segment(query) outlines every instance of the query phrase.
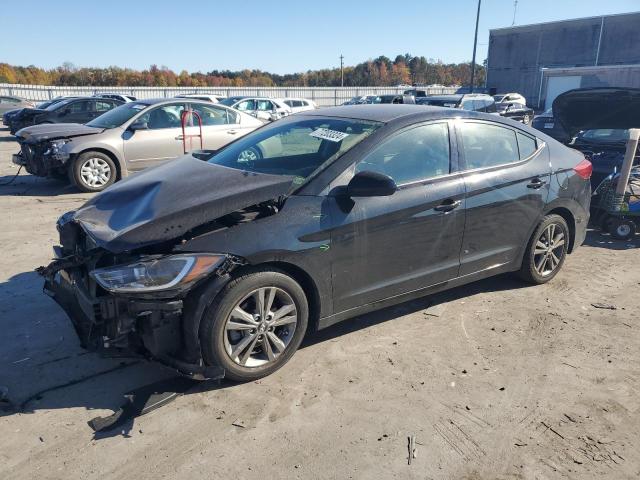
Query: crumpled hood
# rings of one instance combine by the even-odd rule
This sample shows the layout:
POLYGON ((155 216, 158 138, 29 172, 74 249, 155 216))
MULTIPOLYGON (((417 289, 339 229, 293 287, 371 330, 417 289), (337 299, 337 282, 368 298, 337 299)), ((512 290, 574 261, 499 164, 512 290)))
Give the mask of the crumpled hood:
POLYGON ((189 155, 141 172, 115 184, 93 198, 76 211, 71 219, 77 223, 90 235, 97 245, 114 253, 118 253, 177 238, 194 228, 212 221, 222 216, 258 203, 278 198, 289 191, 294 177, 248 172, 207 163, 189 155))
POLYGON ((554 100, 552 108, 554 117, 568 133, 572 137, 582 130, 597 129, 619 129, 640 128, 640 89, 626 88, 587 88, 571 90, 560 95, 554 100))
POLYGON ((43 124, 26 127, 16 132, 16 136, 20 137, 24 141, 28 143, 37 143, 42 141, 96 134, 103 132, 104 128, 97 128, 75 123, 59 123, 57 124, 43 124))

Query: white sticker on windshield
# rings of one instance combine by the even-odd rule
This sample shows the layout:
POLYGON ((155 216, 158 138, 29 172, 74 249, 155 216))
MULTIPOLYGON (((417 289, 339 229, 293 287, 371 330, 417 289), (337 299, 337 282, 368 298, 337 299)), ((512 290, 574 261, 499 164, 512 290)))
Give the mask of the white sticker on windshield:
POLYGON ((142 110, 146 108, 147 108, 148 105, 144 104, 135 104, 137 105, 132 105, 131 109, 132 108, 136 110, 142 110))
POLYGON ((340 142, 350 134, 324 128, 320 128, 308 134, 311 136, 322 139, 327 140, 334 142, 340 142))
POLYGON ((456 106, 456 104, 454 103, 444 103, 443 106, 446 107, 451 108, 455 108, 456 106))

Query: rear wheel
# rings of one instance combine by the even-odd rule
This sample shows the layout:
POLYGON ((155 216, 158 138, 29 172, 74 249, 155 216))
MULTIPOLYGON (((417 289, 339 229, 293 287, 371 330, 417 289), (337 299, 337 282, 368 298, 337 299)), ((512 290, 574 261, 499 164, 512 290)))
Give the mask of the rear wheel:
POLYGON ((218 296, 204 316, 201 327, 200 336, 205 364, 220 366, 225 369, 225 377, 235 381, 252 381, 273 373, 287 362, 299 347, 306 331, 308 319, 308 304, 303 290, 297 282, 284 273, 276 270, 258 269, 240 276, 229 283, 218 296))
POLYGON ((635 235, 636 231, 636 226, 634 222, 628 219, 618 218, 613 218, 609 226, 609 232, 614 239, 621 240, 628 240, 632 239, 635 235))
POLYGON ((116 178, 116 166, 112 159, 106 154, 100 152, 88 151, 77 157, 70 167, 69 176, 73 183, 81 190, 85 192, 98 192, 103 190, 115 182, 116 178))
POLYGON ((519 275, 523 280, 536 284, 542 284, 547 282, 555 276, 563 265, 568 250, 569 238, 569 230, 566 221, 559 215, 552 214, 544 217, 532 236, 525 253, 519 275))

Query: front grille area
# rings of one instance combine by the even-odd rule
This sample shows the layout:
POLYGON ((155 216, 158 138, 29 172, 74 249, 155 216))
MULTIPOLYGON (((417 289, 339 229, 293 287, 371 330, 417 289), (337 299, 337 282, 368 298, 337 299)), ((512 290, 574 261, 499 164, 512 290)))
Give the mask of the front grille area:
POLYGON ((48 176, 50 168, 44 160, 43 155, 45 147, 43 145, 39 144, 32 145, 32 144, 21 143, 21 153, 25 161, 27 171, 33 175, 42 176, 48 176))

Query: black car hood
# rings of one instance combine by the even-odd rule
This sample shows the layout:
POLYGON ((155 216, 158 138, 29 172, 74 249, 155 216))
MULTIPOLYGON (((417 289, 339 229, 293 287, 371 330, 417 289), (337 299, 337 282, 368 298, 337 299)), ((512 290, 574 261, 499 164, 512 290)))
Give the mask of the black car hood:
POLYGON ((186 156, 134 175, 114 185, 93 198, 74 213, 72 220, 81 225, 97 245, 114 253, 119 253, 178 238, 190 230, 233 212, 250 206, 286 195, 295 177, 248 172, 207 163, 192 156, 186 156))
POLYGON ((106 129, 91 127, 82 124, 72 123, 59 123, 57 124, 43 124, 26 127, 18 131, 16 134, 23 141, 29 143, 37 143, 42 141, 96 134, 103 132, 106 129))
POLYGON ((624 88, 589 88, 571 90, 559 95, 554 101, 552 107, 554 117, 567 132, 573 137, 581 130, 598 129, 619 129, 640 128, 640 89, 624 88))

